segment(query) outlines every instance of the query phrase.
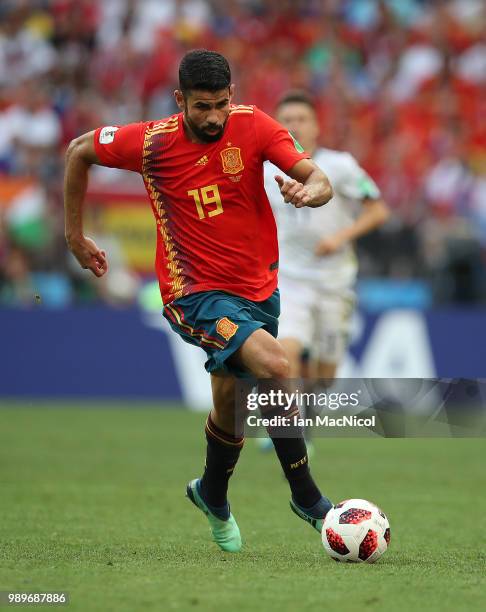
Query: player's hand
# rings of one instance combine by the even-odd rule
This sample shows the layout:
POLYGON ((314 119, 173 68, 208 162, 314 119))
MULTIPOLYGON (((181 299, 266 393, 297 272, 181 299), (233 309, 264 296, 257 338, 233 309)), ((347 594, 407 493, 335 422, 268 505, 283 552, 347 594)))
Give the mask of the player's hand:
POLYGON ((68 240, 68 247, 76 258, 83 269, 89 269, 95 276, 100 277, 104 275, 108 269, 108 263, 105 251, 99 249, 95 242, 91 239, 87 237, 81 236, 79 238, 68 240))
POLYGON ((306 206, 312 199, 306 187, 301 183, 293 179, 285 181, 281 175, 275 175, 275 180, 279 187, 285 202, 293 204, 297 208, 306 206))
POLYGON ((346 241, 339 236, 335 235, 336 236, 329 236, 319 241, 315 249, 315 255, 319 257, 330 255, 336 253, 344 245, 346 241))

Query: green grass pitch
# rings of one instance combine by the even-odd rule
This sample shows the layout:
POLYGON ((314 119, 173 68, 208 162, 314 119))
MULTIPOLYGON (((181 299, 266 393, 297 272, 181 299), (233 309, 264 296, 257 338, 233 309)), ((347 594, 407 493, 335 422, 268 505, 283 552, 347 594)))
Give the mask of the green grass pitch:
POLYGON ((155 406, 69 405, 52 408, 3 404, 0 410, 0 590, 40 591, 65 589, 70 595, 69 611, 235 610, 268 611, 361 610, 486 610, 486 439, 317 439, 317 452, 310 465, 323 491, 336 501, 351 497, 364 497, 378 503, 390 518, 392 539, 389 553, 376 565, 338 564, 327 558, 316 533, 289 511, 287 488, 273 454, 261 455, 249 438, 232 481, 230 500, 244 539, 244 550, 236 556, 220 552, 210 540, 206 519, 184 497, 186 482, 202 472, 204 444, 202 432, 205 415, 174 409, 157 410, 155 406))

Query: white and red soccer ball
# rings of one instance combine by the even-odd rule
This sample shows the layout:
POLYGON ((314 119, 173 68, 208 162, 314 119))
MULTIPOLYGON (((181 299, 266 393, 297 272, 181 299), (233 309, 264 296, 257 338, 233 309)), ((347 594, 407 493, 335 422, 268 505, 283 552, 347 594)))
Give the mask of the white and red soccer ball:
POLYGON ((390 526, 387 517, 377 506, 366 500, 360 499, 348 499, 334 506, 328 513, 325 518, 322 531, 322 541, 326 551, 332 559, 339 562, 374 563, 385 553, 390 543, 390 526))

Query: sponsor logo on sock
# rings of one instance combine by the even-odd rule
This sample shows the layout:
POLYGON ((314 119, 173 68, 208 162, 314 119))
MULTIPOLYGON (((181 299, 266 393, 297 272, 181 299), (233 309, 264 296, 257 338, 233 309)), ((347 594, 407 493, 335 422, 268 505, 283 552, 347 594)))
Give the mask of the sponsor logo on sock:
POLYGON ((295 469, 307 463, 307 456, 306 454, 303 458, 296 462, 290 464, 290 469, 295 469))

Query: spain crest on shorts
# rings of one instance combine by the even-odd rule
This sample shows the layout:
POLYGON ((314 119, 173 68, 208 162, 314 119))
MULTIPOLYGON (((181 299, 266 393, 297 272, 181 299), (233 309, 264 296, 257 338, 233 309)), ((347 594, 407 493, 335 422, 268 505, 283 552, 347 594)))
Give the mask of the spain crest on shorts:
POLYGON ((232 336, 233 337, 238 329, 239 326, 226 317, 223 317, 217 321, 216 328, 217 333, 223 337, 228 342, 232 336))
POLYGON ((236 147, 230 147, 221 151, 220 153, 222 161, 223 171, 225 173, 232 174, 236 174, 240 172, 244 169, 243 161, 241 156, 241 152, 240 148, 236 147))

